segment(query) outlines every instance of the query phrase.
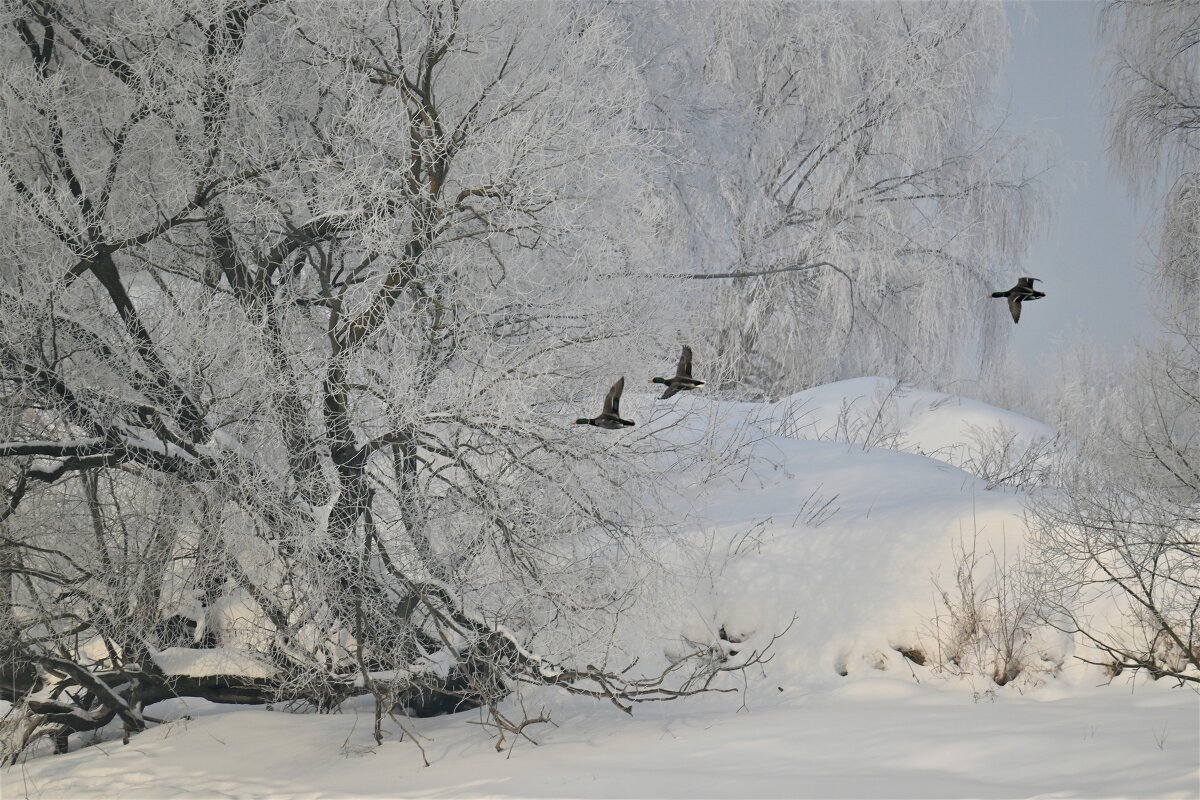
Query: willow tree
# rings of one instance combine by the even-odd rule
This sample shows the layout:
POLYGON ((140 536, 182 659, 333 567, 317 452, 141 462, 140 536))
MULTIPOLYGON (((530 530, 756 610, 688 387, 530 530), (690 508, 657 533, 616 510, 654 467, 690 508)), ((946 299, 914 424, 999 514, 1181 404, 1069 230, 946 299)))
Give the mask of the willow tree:
POLYGON ((1006 285, 1043 210, 1039 149, 1005 131, 993 88, 1009 45, 1004 10, 997 4, 941 3, 812 3, 698 4, 639 7, 644 41, 658 45, 645 69, 655 93, 651 124, 671 133, 671 187, 688 225, 680 234, 684 258, 670 271, 704 283, 695 294, 705 309, 709 338, 740 380, 770 395, 829 380, 878 373, 935 384, 975 376, 997 364, 1008 334, 1002 316, 985 299, 995 286, 1006 285))

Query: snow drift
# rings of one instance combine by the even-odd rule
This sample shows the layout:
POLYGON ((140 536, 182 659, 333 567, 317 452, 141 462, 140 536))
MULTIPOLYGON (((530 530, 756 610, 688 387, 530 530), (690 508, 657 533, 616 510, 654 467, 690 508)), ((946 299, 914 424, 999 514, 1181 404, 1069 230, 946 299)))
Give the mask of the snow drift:
MULTIPOLYGON (((750 425, 761 435, 743 435, 752 442, 745 473, 685 501, 695 525, 688 544, 704 551, 705 565, 716 574, 710 587, 695 585, 687 594, 694 610, 682 631, 689 642, 737 641, 742 648, 765 647, 773 635, 788 630, 774 645, 773 679, 803 681, 903 666, 905 658, 962 665, 963 655, 943 652, 957 634, 947 601, 961 603, 964 588, 981 598, 995 595, 1019 559, 1025 528, 1022 493, 968 473, 957 466, 982 462, 984 444, 1002 433, 1015 460, 1034 450, 1036 465, 1047 462, 1055 455, 1055 431, 1038 422, 982 403, 934 392, 906 389, 887 379, 864 378, 818 387, 769 404, 715 403, 698 398, 681 399, 668 413, 686 420, 690 414, 731 431, 750 425), (969 585, 960 586, 960 568, 970 562, 969 585)), ((1027 668, 1055 671, 1069 656, 1070 640, 1030 626, 1022 640, 1027 668)), ((679 426, 694 431, 704 426, 695 422, 679 426)))

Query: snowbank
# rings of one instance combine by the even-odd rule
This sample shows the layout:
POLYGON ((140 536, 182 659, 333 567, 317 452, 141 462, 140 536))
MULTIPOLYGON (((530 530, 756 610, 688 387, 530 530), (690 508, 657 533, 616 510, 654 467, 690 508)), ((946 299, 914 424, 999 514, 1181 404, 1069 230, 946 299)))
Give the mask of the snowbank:
POLYGON ((777 433, 798 438, 845 441, 914 452, 958 466, 978 460, 981 448, 987 445, 999 434, 1011 436, 1015 450, 1022 453, 1035 443, 1055 441, 1057 432, 1048 426, 1019 414, 966 398, 903 386, 893 379, 870 377, 842 381, 810 389, 790 396, 774 404, 772 418, 778 421, 777 433))
MULTIPOLYGON (((722 646, 720 631, 746 648, 763 648, 774 634, 789 631, 775 645, 770 680, 801 683, 881 669, 909 669, 899 651, 932 660, 940 656, 951 622, 941 589, 956 601, 965 588, 982 597, 994 592, 1018 559, 1025 530, 1022 493, 996 486, 953 465, 988 431, 1007 431, 1022 442, 1053 441, 1055 431, 1031 419, 977 402, 928 391, 899 389, 893 380, 866 378, 819 387, 770 404, 715 403, 694 397, 681 398, 661 420, 665 436, 692 437, 705 430, 739 431, 751 442, 745 467, 736 477, 685 496, 680 505, 694 520, 693 546, 704 549, 704 566, 717 574, 714 582, 703 581, 688 588, 682 633, 687 642, 722 646), (958 566, 973 561, 973 585, 958 586, 958 566)), ((1043 636, 1029 646, 1025 665, 1052 672, 1068 660, 1070 641, 1060 636, 1043 636)))
POLYGON ((197 649, 178 647, 168 647, 152 655, 154 662, 166 675, 185 677, 200 677, 228 675, 254 679, 266 679, 275 675, 275 668, 246 651, 225 647, 206 649, 197 649))

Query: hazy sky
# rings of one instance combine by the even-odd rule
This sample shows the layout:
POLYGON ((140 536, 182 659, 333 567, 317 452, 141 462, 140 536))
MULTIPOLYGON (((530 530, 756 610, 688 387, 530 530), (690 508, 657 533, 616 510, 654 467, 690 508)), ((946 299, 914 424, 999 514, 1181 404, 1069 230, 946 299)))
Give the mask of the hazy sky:
POLYGON ((1056 144, 1057 173, 1049 182, 1054 194, 1054 214, 1032 246, 1026 263, 1014 266, 1013 278, 1024 274, 1043 279, 1047 297, 1025 307, 1021 322, 1012 332, 1014 350, 1029 367, 1037 367, 1037 356, 1077 326, 1087 338, 1114 351, 1151 331, 1152 319, 1146 306, 1146 266, 1151 257, 1147 203, 1133 204, 1122 179, 1112 172, 1108 158, 1106 125, 1108 104, 1104 93, 1105 67, 1098 59, 1099 40, 1096 25, 1099 2, 1056 2, 1006 3, 1012 30, 1013 48, 1000 93, 1008 99, 1012 130, 1047 133, 1056 144))

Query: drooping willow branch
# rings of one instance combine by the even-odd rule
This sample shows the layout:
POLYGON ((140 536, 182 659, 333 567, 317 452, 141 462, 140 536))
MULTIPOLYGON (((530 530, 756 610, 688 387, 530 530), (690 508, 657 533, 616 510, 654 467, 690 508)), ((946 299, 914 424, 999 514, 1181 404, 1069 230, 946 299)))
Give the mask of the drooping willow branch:
POLYGON ((807 271, 827 267, 843 275, 853 287, 853 279, 847 272, 828 261, 821 261, 808 264, 793 264, 765 269, 749 271, 745 270, 716 273, 686 273, 666 274, 656 277, 685 279, 692 280, 737 279, 751 278, 791 272, 807 271))

